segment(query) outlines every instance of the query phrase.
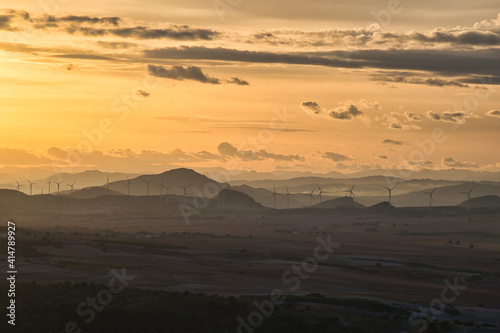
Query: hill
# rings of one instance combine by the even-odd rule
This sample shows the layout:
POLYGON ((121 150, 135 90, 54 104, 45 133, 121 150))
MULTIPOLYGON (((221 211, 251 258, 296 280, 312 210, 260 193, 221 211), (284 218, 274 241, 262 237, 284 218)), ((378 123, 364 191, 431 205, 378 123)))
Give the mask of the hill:
POLYGON ((351 207, 356 209, 365 208, 363 205, 353 200, 352 198, 345 196, 346 197, 342 197, 325 201, 321 203, 312 206, 311 208, 333 209, 338 208, 351 208, 351 207))
MULTIPOLYGON (((495 195, 488 195, 486 196, 471 198, 470 203, 470 208, 500 208, 500 197, 495 195)), ((467 200, 457 205, 459 207, 467 207, 467 200)))
POLYGON ((229 189, 224 189, 214 198, 210 200, 210 202, 207 208, 209 210, 219 210, 242 211, 255 211, 268 209, 255 201, 253 198, 246 194, 241 192, 229 189))
POLYGON ((90 188, 86 188, 79 190, 76 191, 71 194, 71 197, 79 199, 86 199, 97 198, 101 196, 108 195, 123 195, 120 193, 115 191, 109 190, 103 187, 88 187, 90 188))
MULTIPOLYGON (((183 187, 189 186, 187 190, 187 195, 194 195, 204 197, 213 197, 217 195, 221 189, 228 187, 227 183, 220 183, 205 176, 193 170, 184 168, 170 170, 159 174, 147 175, 143 175, 130 179, 130 195, 144 196, 148 195, 148 181, 149 183, 149 195, 155 195, 166 194, 166 188, 162 188, 160 185, 171 187, 168 194, 184 195, 184 191, 183 187)), ((109 189, 124 194, 128 194, 127 180, 121 180, 109 183, 109 189)))

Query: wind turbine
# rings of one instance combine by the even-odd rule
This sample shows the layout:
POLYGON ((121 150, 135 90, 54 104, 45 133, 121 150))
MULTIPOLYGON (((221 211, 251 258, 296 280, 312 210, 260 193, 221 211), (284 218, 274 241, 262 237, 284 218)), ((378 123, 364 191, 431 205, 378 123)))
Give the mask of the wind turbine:
POLYGON ((313 195, 315 188, 314 186, 313 189, 309 195, 310 202, 310 206, 312 206, 312 200, 314 200, 314 196, 313 195))
POLYGON ((127 195, 130 196, 130 185, 133 184, 135 184, 131 182, 127 176, 127 184, 124 186, 126 186, 128 190, 127 195))
POLYGON ((174 187, 174 185, 170 185, 172 186, 163 186, 166 190, 166 198, 167 200, 166 201, 168 205, 169 197, 169 192, 170 188, 174 187))
POLYGON ((393 186, 395 187, 390 188, 383 186, 384 188, 388 190, 389 194, 389 204, 391 204, 392 190, 394 190, 398 185, 393 186))
POLYGON ((30 184, 30 196, 32 196, 32 189, 33 185, 37 184, 36 183, 32 183, 29 179, 28 181, 30 184))
POLYGON ((149 181, 143 179, 144 182, 147 183, 147 196, 149 196, 149 188, 150 184, 152 181, 153 180, 149 180, 149 181))
POLYGON ((60 182, 55 182, 57 185, 57 193, 59 196, 60 188, 60 184, 62 183, 62 179, 60 182))
POLYGON ((289 204, 290 194, 288 188, 289 187, 286 187, 286 191, 287 193, 284 197, 284 199, 288 200, 287 201, 287 209, 289 209, 289 204))
POLYGON ((473 190, 475 188, 475 184, 468 192, 460 192, 458 193, 466 194, 467 196, 467 212, 471 211, 470 210, 470 201, 471 197, 470 194, 473 190))
POLYGON ((20 187, 25 186, 25 185, 20 184, 16 179, 17 187, 17 191, 20 192, 20 187))
POLYGON ((322 202, 322 194, 327 192, 325 191, 323 191, 317 183, 318 190, 319 188, 319 192, 318 196, 320 201, 321 204, 322 202))
POLYGON ((105 184, 104 183, 104 188, 105 186, 107 190, 109 190, 109 186, 110 184, 109 180, 109 176, 107 176, 107 180, 105 184))
POLYGON ((186 207, 186 203, 187 189, 191 186, 189 185, 185 186, 179 186, 184 190, 183 197, 184 203, 184 207, 186 207))
POLYGON ((162 179, 160 184, 155 187, 160 187, 160 199, 163 195, 163 188, 165 188, 164 184, 163 186, 164 179, 162 179))
POLYGON ((354 202, 353 198, 355 198, 355 196, 353 192, 354 186, 355 188, 355 182, 350 189, 343 192, 348 192, 349 194, 349 198, 351 199, 350 202, 350 206, 352 209, 353 205, 353 200, 354 202))
MULTIPOLYGON (((49 185, 48 189, 48 193, 50 196, 51 192, 51 181, 49 178, 48 185, 49 185)), ((42 190, 43 192, 43 187, 42 190)))
POLYGON ((276 197, 281 195, 276 192, 276 188, 273 184, 274 190, 274 191, 272 195, 271 194, 271 198, 275 199, 274 200, 274 209, 276 209, 276 197))
POLYGON ((70 195, 71 195, 74 189, 74 184, 76 183, 76 179, 72 184, 68 184, 66 185, 70 186, 71 190, 70 191, 70 195))
POLYGON ((434 191, 438 188, 437 187, 435 188, 430 192, 422 192, 429 195, 429 212, 431 212, 432 208, 432 202, 434 199, 433 200, 433 195, 434 191))

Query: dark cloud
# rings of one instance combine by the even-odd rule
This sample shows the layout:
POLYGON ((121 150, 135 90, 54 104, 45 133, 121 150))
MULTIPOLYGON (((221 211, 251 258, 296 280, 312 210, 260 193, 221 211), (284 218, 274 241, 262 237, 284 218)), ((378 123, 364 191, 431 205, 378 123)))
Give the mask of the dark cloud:
POLYGON ((421 117, 417 115, 416 116, 413 112, 407 111, 403 114, 406 118, 407 119, 411 121, 412 120, 418 121, 421 120, 421 117))
MULTIPOLYGON (((408 35, 407 38, 416 41, 427 43, 450 43, 464 45, 474 45, 491 46, 500 45, 500 36, 497 32, 489 31, 470 30, 468 31, 462 31, 458 32, 454 31, 436 31, 429 33, 414 32, 408 35)), ((400 37, 405 38, 405 35, 400 37)))
POLYGON ((222 142, 218 147, 218 151, 221 156, 225 157, 229 157, 238 158, 246 161, 263 160, 269 159, 277 161, 304 161, 305 159, 298 155, 287 155, 270 153, 264 150, 255 151, 249 150, 241 150, 226 142, 222 142))
POLYGON ((486 113, 487 116, 492 117, 500 118, 500 110, 491 110, 486 113))
POLYGON ((357 106, 353 105, 346 105, 346 106, 339 108, 329 112, 329 116, 335 119, 344 120, 349 120, 354 118, 362 114, 362 113, 358 108, 357 106))
POLYGON ((79 33, 85 36, 93 37, 100 36, 112 35, 124 38, 147 39, 167 39, 187 41, 198 40, 211 40, 217 37, 221 33, 208 29, 201 29, 191 28, 187 26, 173 26, 172 28, 158 29, 149 28, 144 26, 140 26, 108 29, 89 27, 76 27, 72 26, 67 28, 66 31, 72 34, 79 33))
POLYGON ((116 36, 124 38, 147 39, 167 39, 187 41, 198 40, 211 40, 219 36, 219 32, 209 29, 192 28, 186 25, 177 25, 171 24, 165 28, 153 28, 146 26, 140 26, 124 27, 120 24, 124 21, 119 17, 106 17, 78 16, 74 15, 62 16, 47 15, 36 17, 30 17, 29 13, 20 11, 10 11, 11 15, 4 15, 0 16, 0 28, 6 31, 12 18, 17 17, 25 21, 20 28, 26 29, 26 22, 30 22, 32 28, 41 30, 54 29, 72 34, 78 33, 83 35, 92 37, 101 36, 116 36))
POLYGON ((111 42, 99 41, 98 40, 97 45, 104 48, 113 49, 127 49, 138 46, 138 44, 125 42, 111 42))
POLYGON ((398 145, 402 145, 406 144, 402 141, 394 140, 390 139, 386 139, 381 142, 385 144, 398 145))
POLYGON ((240 78, 234 77, 229 80, 227 80, 227 83, 241 85, 249 85, 249 83, 247 81, 239 79, 240 78))
POLYGON ((64 54, 60 55, 54 55, 54 57, 69 58, 81 59, 100 60, 116 60, 116 59, 109 57, 92 54, 64 54))
POLYGON ((12 15, 0 15, 0 30, 12 31, 16 31, 17 29, 11 26, 12 15))
POLYGON ((449 122, 454 123, 465 123, 466 118, 467 119, 474 118, 479 118, 476 114, 464 111, 460 111, 454 112, 446 111, 441 114, 441 115, 437 113, 432 111, 428 111, 426 114, 428 118, 437 121, 449 122))
POLYGON ((332 152, 326 152, 322 154, 322 156, 323 158, 331 160, 335 162, 340 162, 350 160, 352 159, 348 157, 348 156, 332 152))
MULTIPOLYGON (((352 53, 349 60, 345 59, 344 51, 297 53, 279 53, 252 51, 221 48, 210 48, 199 46, 180 46, 147 50, 143 53, 147 57, 161 59, 186 59, 209 60, 219 60, 239 62, 295 64, 345 68, 364 68, 368 67, 384 69, 429 71, 449 75, 495 75, 500 72, 500 62, 496 59, 500 58, 500 49, 476 50, 472 51, 468 50, 360 50, 352 53)), ((431 79, 428 83, 439 84, 431 79)))
POLYGON ((205 83, 216 84, 220 84, 220 80, 216 78, 205 75, 199 67, 193 66, 189 66, 185 68, 181 66, 174 66, 169 69, 162 66, 148 65, 148 73, 153 76, 178 80, 185 80, 183 79, 193 80, 205 83))
POLYGON ((460 162, 451 157, 445 157, 444 159, 443 157, 442 163, 444 166, 452 168, 477 168, 479 167, 477 163, 469 162, 460 162))
POLYGON ((398 83, 418 84, 425 85, 440 87, 455 87, 466 88, 470 86, 457 81, 428 77, 428 78, 416 76, 392 75, 377 74, 372 76, 371 75, 371 80, 378 81, 398 83))
POLYGON ((69 16, 65 16, 57 18, 58 17, 50 16, 50 17, 52 21, 58 21, 76 23, 106 24, 110 24, 118 27, 120 20, 121 22, 121 18, 117 17, 101 17, 79 16, 71 15, 69 16))
POLYGON ((241 50, 222 48, 210 48, 199 46, 181 46, 177 47, 159 48, 145 51, 144 55, 150 58, 167 59, 219 60, 241 62, 264 63, 277 63, 294 64, 313 65, 333 67, 361 67, 351 62, 346 61, 342 58, 337 59, 311 55, 302 53, 296 54, 277 53, 269 52, 241 50))
POLYGON ((151 94, 150 93, 146 91, 142 90, 137 90, 136 93, 138 95, 146 98, 147 97, 151 94))
POLYGON ((303 102, 301 103, 301 107, 304 111, 309 112, 315 114, 320 114, 322 111, 322 109, 318 103, 310 101, 306 101, 308 102, 303 102))

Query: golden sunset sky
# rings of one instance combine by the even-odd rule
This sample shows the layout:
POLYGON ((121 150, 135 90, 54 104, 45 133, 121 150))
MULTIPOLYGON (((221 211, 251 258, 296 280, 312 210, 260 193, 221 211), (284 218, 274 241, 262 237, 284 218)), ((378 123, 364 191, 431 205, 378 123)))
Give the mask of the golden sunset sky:
POLYGON ((95 1, 61 0, 21 1, 3 0, 0 15, 0 148, 0 167, 45 167, 55 165, 66 171, 97 169, 105 171, 151 172, 178 167, 219 167, 262 171, 283 170, 348 173, 365 169, 424 168, 435 169, 462 168, 474 170, 500 171, 498 148, 500 138, 500 0, 395 1, 359 0, 348 1, 320 0, 305 1, 291 0, 264 1, 260 0, 195 0, 95 1))

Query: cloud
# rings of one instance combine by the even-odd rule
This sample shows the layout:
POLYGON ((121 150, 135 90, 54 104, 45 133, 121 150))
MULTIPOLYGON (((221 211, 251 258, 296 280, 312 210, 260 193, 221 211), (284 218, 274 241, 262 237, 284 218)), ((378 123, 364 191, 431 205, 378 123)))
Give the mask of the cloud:
POLYGON ((385 155, 378 155, 378 158, 386 160, 389 158, 385 155))
POLYGON ((216 78, 205 75, 199 67, 195 66, 189 66, 185 68, 181 66, 174 66, 169 69, 162 66, 148 65, 148 71, 150 75, 158 77, 167 78, 178 80, 183 80, 185 79, 197 81, 204 83, 216 84, 220 84, 220 80, 216 78))
POLYGON ((433 86, 440 87, 452 87, 467 88, 470 86, 457 81, 451 80, 447 80, 439 78, 411 76, 399 75, 389 75, 377 74, 371 76, 371 80, 378 81, 398 83, 418 84, 423 85, 433 86))
POLYGON ((421 127, 415 124, 409 122, 406 116, 404 117, 407 119, 399 119, 396 117, 403 117, 398 113, 394 112, 390 114, 384 114, 376 118, 377 122, 378 121, 384 126, 388 129, 399 130, 419 130, 422 128, 421 127))
POLYGON ((44 15, 35 17, 31 17, 27 12, 21 11, 9 10, 10 15, 0 15, 0 29, 5 30, 14 30, 9 25, 15 18, 20 28, 25 29, 29 27, 33 29, 43 30, 48 32, 54 30, 71 34, 79 34, 89 37, 115 36, 125 38, 146 39, 168 39, 184 41, 204 40, 205 41, 214 39, 220 35, 219 32, 209 29, 205 29, 195 28, 185 25, 165 24, 160 27, 151 27, 142 25, 124 26, 121 24, 125 21, 119 17, 102 17, 70 15, 64 16, 44 15))
POLYGON ((168 39, 185 41, 204 40, 206 41, 215 39, 220 33, 209 29, 197 29, 184 26, 173 26, 169 28, 164 28, 160 29, 154 28, 149 28, 144 26, 140 26, 121 28, 106 29, 90 27, 77 27, 71 26, 65 30, 71 34, 79 33, 85 36, 91 37, 111 35, 124 38, 130 38, 147 40, 148 39, 168 39))
POLYGON ((350 104, 352 105, 348 105, 341 107, 329 112, 329 116, 335 119, 345 120, 349 120, 354 118, 357 117, 363 113, 358 109, 358 107, 357 106, 350 104))
POLYGON ((434 164, 432 161, 428 160, 423 161, 419 160, 409 160, 407 161, 409 165, 413 166, 426 167, 430 167, 434 165, 434 164))
POLYGON ((389 139, 385 139, 381 142, 384 144, 399 145, 404 145, 406 144, 402 141, 395 140, 389 139))
POLYGON ((308 102, 302 102, 301 105, 300 105, 303 111, 314 114, 320 114, 322 111, 322 109, 318 103, 310 101, 306 101, 308 102))
POLYGON ((239 79, 240 78, 234 77, 229 80, 226 80, 227 83, 235 84, 240 85, 249 85, 249 83, 247 81, 239 79))
POLYGON ((469 162, 460 162, 451 157, 446 157, 442 159, 442 164, 447 167, 454 168, 479 168, 478 164, 477 163, 469 162))
POLYGON ((138 90, 137 89, 136 94, 143 97, 147 97, 151 94, 150 93, 143 90, 138 90))
POLYGON ((486 113, 487 116, 492 117, 500 118, 500 110, 491 110, 486 113))
POLYGON ((466 119, 477 118, 479 118, 479 116, 471 112, 462 111, 454 112, 446 111, 441 114, 431 111, 427 111, 426 116, 430 119, 437 121, 449 122, 454 123, 464 124, 466 121, 466 119))
POLYGON ((331 160, 335 162, 340 162, 350 160, 352 159, 348 157, 348 156, 332 152, 326 152, 322 154, 322 156, 323 158, 331 160))
POLYGON ((305 159, 298 155, 286 155, 270 153, 264 150, 255 151, 249 150, 240 150, 227 142, 222 142, 224 143, 219 144, 218 149, 219 154, 224 157, 230 157, 237 158, 241 159, 245 161, 264 160, 269 159, 277 161, 304 161, 305 159))
POLYGON ((407 120, 412 121, 412 120, 417 121, 421 120, 421 117, 417 115, 416 116, 413 112, 407 111, 403 114, 404 116, 407 120))
POLYGON ((11 26, 10 24, 12 20, 12 15, 0 15, 0 30, 12 31, 16 31, 17 29, 11 26))

